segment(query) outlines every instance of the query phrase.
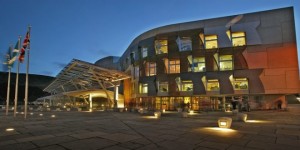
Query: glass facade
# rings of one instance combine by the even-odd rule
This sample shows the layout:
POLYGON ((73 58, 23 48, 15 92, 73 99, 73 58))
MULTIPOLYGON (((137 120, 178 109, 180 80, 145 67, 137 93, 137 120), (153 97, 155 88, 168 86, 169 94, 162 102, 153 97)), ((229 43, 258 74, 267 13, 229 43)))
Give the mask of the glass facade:
POLYGON ((219 58, 220 67, 220 71, 233 70, 233 60, 232 55, 220 55, 219 58))
POLYGON ((218 48, 218 40, 217 35, 206 35, 205 38, 205 48, 207 49, 211 49, 218 48))
POLYGON ((245 32, 233 32, 232 35, 231 39, 232 37, 232 43, 234 47, 238 46, 242 46, 246 45, 246 41, 245 32))

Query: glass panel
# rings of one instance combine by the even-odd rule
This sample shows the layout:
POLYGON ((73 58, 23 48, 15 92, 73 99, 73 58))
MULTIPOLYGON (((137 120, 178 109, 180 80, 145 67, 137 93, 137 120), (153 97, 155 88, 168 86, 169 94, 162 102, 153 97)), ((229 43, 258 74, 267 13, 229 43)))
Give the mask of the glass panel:
POLYGON ((217 41, 206 41, 206 49, 209 49, 218 48, 218 44, 217 41))
POLYGON ((159 54, 168 53, 168 41, 166 40, 156 40, 155 42, 155 46, 156 54, 159 54))
POLYGON ((233 46, 242 46, 246 45, 245 38, 243 37, 239 37, 241 38, 233 38, 232 40, 233 46))
POLYGON ((248 88, 248 82, 247 78, 236 78, 234 82, 234 90, 247 90, 248 88))
POLYGON ((205 40, 216 40, 217 39, 217 35, 206 35, 205 38, 205 40))
POLYGON ((146 76, 151 76, 156 75, 156 63, 152 62, 147 62, 145 68, 145 72, 146 76))
POLYGON ((140 83, 139 86, 139 90, 140 94, 148 93, 148 84, 146 84, 140 83))
POLYGON ((168 92, 168 82, 160 82, 159 85, 159 92, 168 92))
POLYGON ((220 62, 220 69, 221 71, 228 70, 233 70, 233 66, 232 68, 233 64, 232 61, 222 61, 224 62, 220 62))
POLYGON ((142 56, 143 58, 147 57, 148 53, 148 48, 147 47, 143 47, 142 50, 142 56))
POLYGON ((179 51, 187 51, 192 50, 192 43, 191 38, 187 37, 185 37, 179 38, 178 36, 178 39, 176 41, 179 48, 179 51))
POLYGON ((233 39, 235 37, 245 37, 245 33, 243 32, 236 32, 232 33, 232 35, 233 39))
POLYGON ((233 70, 233 66, 232 55, 221 55, 219 59, 220 59, 220 69, 221 71, 228 70, 233 70))
POLYGON ((193 85, 192 81, 182 81, 182 91, 193 91, 193 85))
POLYGON ((208 80, 207 83, 207 91, 219 91, 219 84, 218 80, 208 80))
POLYGON ((170 60, 169 63, 169 73, 180 73, 180 60, 170 60))
POLYGON ((194 72, 201 72, 205 71, 205 57, 195 57, 193 60, 194 63, 193 64, 194 68, 194 72))
POLYGON ((242 46, 246 45, 245 32, 234 32, 236 33, 232 33, 232 42, 233 46, 242 46))

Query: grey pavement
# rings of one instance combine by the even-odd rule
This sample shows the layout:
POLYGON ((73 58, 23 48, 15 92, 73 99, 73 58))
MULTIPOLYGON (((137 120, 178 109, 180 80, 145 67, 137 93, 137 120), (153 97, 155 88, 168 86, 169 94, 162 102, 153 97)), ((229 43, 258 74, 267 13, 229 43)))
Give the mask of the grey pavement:
POLYGON ((69 112, 61 111, 43 112, 34 112, 25 120, 21 114, 18 114, 16 118, 13 117, 12 112, 6 117, 3 110, 0 114, 0 150, 76 150, 95 150, 99 149, 110 150, 120 150, 135 149, 139 150, 168 149, 175 150, 204 149, 226 149, 230 150, 249 149, 289 149, 287 150, 299 149, 300 145, 300 113, 294 113, 286 111, 269 111, 257 111, 247 112, 248 118, 251 122, 245 122, 237 121, 236 117, 233 113, 217 112, 202 112, 190 115, 186 118, 182 118, 179 113, 174 112, 162 114, 162 117, 158 119, 150 115, 141 115, 137 113, 127 112, 77 112, 73 111, 69 112), (220 130, 217 126, 217 121, 219 117, 231 117, 233 122, 230 130, 220 130), (7 128, 14 128, 14 131, 6 131, 7 128), (57 116, 53 119, 51 115, 57 116), (42 113, 43 116, 38 115, 42 113))

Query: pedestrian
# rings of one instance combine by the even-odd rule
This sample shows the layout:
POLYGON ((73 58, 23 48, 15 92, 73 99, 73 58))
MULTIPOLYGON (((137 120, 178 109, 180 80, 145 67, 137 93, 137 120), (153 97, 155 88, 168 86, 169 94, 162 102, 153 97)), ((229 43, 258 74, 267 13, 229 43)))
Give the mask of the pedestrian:
POLYGON ((278 109, 281 110, 282 108, 282 102, 280 98, 277 103, 278 109))

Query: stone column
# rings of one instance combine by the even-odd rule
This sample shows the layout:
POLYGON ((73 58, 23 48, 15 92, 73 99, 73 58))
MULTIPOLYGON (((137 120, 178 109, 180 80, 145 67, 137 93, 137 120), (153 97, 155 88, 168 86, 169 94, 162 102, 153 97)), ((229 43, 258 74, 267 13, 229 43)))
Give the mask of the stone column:
POLYGON ((115 85, 114 88, 114 107, 115 109, 118 108, 118 85, 115 85))
POLYGON ((90 105, 89 111, 92 112, 92 94, 89 94, 89 107, 90 105))

